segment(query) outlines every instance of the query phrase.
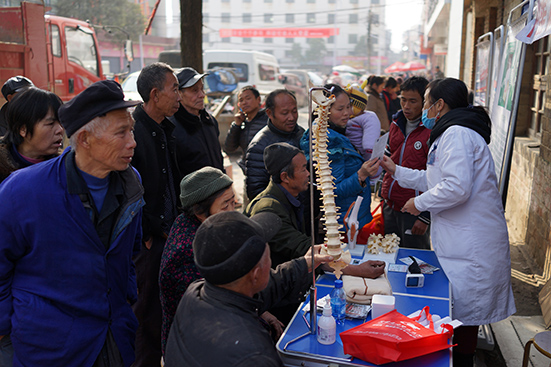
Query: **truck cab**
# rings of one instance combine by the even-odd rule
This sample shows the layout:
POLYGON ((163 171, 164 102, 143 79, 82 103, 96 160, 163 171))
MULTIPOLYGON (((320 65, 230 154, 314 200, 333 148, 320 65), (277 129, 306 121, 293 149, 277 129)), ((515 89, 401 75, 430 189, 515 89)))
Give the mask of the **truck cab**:
POLYGON ((49 58, 50 73, 53 77, 51 81, 53 87, 53 91, 63 99, 64 95, 68 99, 70 99, 96 81, 103 79, 101 60, 99 56, 95 34, 88 24, 79 20, 55 16, 45 15, 47 33, 51 43, 51 49, 48 54, 49 58))
MULTIPOLYGON (((44 5, 26 2, 22 2, 19 7, 0 7, 0 86, 9 78, 16 75, 23 75, 32 80, 36 87, 54 92, 64 101, 68 101, 94 82, 104 79, 101 61, 98 51, 98 44, 94 31, 87 23, 75 19, 46 15, 44 5)), ((0 106, 4 98, 0 96, 0 106)))

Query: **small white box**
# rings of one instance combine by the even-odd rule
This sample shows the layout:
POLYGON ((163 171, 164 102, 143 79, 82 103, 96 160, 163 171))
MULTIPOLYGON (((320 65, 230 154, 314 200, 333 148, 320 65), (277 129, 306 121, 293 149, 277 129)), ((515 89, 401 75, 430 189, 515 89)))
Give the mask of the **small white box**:
POLYGON ((395 297, 386 295, 373 295, 372 300, 372 320, 382 315, 395 309, 395 297))

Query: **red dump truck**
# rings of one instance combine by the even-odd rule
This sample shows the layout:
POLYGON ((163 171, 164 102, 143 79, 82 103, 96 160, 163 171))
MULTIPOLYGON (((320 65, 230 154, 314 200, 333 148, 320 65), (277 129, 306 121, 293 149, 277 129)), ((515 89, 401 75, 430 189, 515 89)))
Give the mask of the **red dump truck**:
MULTIPOLYGON (((26 2, 22 2, 19 7, 0 7, 0 87, 9 78, 16 75, 22 75, 30 78, 37 87, 55 92, 62 100, 67 101, 98 80, 104 79, 96 36, 93 29, 85 22, 68 18, 46 15, 44 5, 26 2)), ((3 97, 0 93, 0 106, 4 103, 3 97)))

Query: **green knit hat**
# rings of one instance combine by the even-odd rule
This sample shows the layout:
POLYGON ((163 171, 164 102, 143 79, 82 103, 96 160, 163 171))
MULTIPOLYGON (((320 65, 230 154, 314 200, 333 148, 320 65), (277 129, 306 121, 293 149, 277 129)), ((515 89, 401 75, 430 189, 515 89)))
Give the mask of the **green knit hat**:
POLYGON ((220 170, 216 168, 207 166, 202 168, 187 175, 183 178, 180 184, 180 198, 183 208, 187 208, 208 198, 218 191, 226 188, 233 184, 232 179, 220 170))

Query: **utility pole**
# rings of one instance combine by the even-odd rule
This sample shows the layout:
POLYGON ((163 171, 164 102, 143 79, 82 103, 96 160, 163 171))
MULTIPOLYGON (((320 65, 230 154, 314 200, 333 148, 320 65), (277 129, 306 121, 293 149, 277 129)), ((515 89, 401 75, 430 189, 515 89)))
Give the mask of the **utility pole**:
POLYGON ((370 55, 371 57, 371 30, 372 14, 371 7, 368 11, 367 25, 366 50, 367 65, 366 70, 369 75, 371 68, 370 55))

